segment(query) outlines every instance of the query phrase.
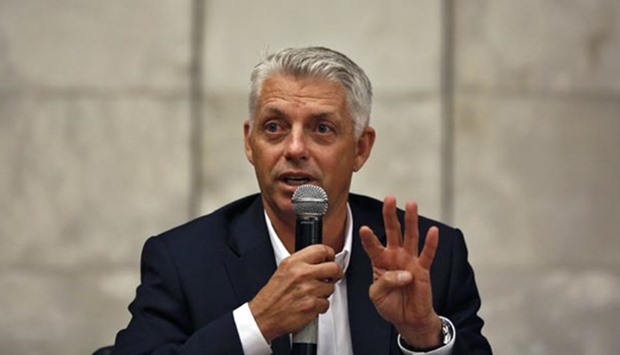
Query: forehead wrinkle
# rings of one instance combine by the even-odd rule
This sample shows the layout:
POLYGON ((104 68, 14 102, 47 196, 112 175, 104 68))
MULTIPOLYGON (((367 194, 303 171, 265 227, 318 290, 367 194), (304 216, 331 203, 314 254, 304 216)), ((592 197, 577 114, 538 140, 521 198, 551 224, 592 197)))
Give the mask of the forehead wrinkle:
POLYGON ((346 97, 344 89, 340 84, 327 79, 310 77, 298 78, 287 75, 276 75, 265 80, 260 96, 263 100, 266 96, 272 99, 280 99, 305 104, 309 101, 325 101, 338 104, 346 97))
MULTIPOLYGON (((324 107, 337 108, 341 106, 341 101, 337 97, 325 95, 326 96, 308 95, 304 95, 289 93, 286 95, 278 95, 271 93, 263 99, 263 107, 269 107, 280 106, 281 103, 287 103, 296 107, 306 107, 312 105, 316 105, 320 107, 324 107)), ((327 113, 330 110, 326 110, 327 113)))
POLYGON ((278 116, 286 116, 286 114, 280 109, 276 107, 271 106, 267 106, 262 110, 264 111, 268 114, 272 114, 278 116))
POLYGON ((287 76, 274 76, 265 81, 259 98, 257 114, 264 117, 268 116, 286 118, 297 116, 313 119, 329 119, 341 116, 348 117, 346 101, 342 87, 332 82, 314 78, 306 78, 300 79, 287 76))
MULTIPOLYGON (((317 120, 326 119, 336 116, 336 111, 327 109, 329 110, 317 110, 317 112, 310 112, 304 116, 317 120)), ((264 114, 271 115, 279 117, 289 117, 290 115, 284 110, 276 106, 277 105, 267 104, 263 109, 264 114)), ((296 111, 300 108, 295 108, 296 111)))

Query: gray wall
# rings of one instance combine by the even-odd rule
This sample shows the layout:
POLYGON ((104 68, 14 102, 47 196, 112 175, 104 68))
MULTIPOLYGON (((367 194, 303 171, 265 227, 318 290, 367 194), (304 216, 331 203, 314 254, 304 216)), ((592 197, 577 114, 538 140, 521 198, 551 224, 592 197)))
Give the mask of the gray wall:
POLYGON ((418 200, 423 214, 447 220, 464 230, 483 299, 482 316, 488 321, 485 330, 497 354, 620 353, 620 183, 620 2, 613 0, 583 1, 396 1, 290 1, 160 0, 156 1, 0 0, 0 343, 1 354, 84 354, 111 342, 130 317, 126 309, 137 286, 139 251, 146 238, 257 189, 252 170, 243 155, 241 122, 245 117, 249 71, 264 49, 303 45, 327 45, 345 52, 365 68, 375 86, 376 98, 372 123, 378 131, 377 146, 367 166, 355 177, 354 190, 379 197, 387 193, 418 200))

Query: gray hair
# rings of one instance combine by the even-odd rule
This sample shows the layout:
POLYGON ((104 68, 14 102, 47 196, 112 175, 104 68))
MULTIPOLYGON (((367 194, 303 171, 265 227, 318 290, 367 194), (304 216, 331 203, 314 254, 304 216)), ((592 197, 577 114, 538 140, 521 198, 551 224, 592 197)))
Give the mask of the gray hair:
POLYGON ((347 109, 353 121, 355 136, 359 138, 364 128, 368 126, 372 102, 372 90, 370 81, 362 69, 345 55, 330 49, 322 47, 307 47, 305 48, 287 48, 267 56, 258 64, 254 68, 251 75, 251 87, 249 97, 250 123, 254 120, 259 99, 264 82, 271 76, 278 74, 291 75, 297 77, 319 77, 339 83, 344 87, 346 95, 347 109))

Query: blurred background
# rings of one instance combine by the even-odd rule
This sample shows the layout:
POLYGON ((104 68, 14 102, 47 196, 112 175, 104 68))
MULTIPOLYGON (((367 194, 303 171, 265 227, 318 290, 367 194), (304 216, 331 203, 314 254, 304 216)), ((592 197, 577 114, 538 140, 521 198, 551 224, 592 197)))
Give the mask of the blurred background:
POLYGON ((376 91, 372 122, 378 135, 373 156, 355 177, 353 190, 380 198, 389 193, 418 200, 422 214, 452 223, 464 231, 483 300, 484 331, 497 354, 620 354, 620 2, 613 0, 331 1, 119 0, 0 0, 0 354, 87 354, 114 341, 115 333, 129 322, 127 307, 138 283, 140 251, 145 239, 258 189, 252 171, 243 154, 242 121, 246 118, 249 75, 261 52, 292 46, 324 45, 346 53, 366 70, 376 91))

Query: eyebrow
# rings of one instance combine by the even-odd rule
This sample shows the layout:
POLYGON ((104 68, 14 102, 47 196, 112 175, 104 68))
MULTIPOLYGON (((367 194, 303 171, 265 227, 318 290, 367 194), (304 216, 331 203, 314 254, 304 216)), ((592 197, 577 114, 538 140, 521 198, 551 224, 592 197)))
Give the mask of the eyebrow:
POLYGON ((279 116, 287 116, 284 112, 278 108, 274 107, 267 107, 263 109, 265 110, 267 114, 271 114, 279 116))
MULTIPOLYGON (((264 110, 266 114, 274 115, 280 117, 288 117, 288 116, 285 112, 280 109, 276 107, 265 107, 264 110)), ((327 119, 335 114, 332 112, 324 111, 326 112, 320 112, 313 114, 310 115, 311 118, 315 120, 323 119, 327 119)))

